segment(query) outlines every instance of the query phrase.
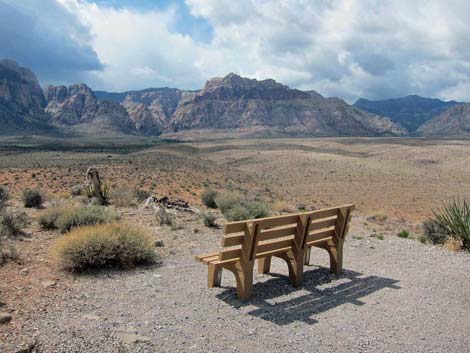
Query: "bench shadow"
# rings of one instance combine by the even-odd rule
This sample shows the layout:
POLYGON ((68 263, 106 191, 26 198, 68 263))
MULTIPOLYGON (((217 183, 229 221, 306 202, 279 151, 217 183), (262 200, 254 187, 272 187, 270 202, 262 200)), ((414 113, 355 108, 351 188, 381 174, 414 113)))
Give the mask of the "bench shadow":
POLYGON ((277 274, 269 274, 272 278, 264 282, 256 283, 253 288, 253 298, 246 302, 239 301, 236 296, 236 288, 222 287, 226 289, 216 297, 236 308, 247 306, 255 306, 258 307, 247 314, 275 323, 280 326, 290 324, 296 321, 312 324, 318 323, 313 316, 347 303, 361 306, 365 304, 360 299, 370 294, 385 288, 400 289, 397 285, 398 281, 390 278, 375 276, 366 276, 354 271, 344 270, 342 275, 338 276, 331 274, 328 268, 321 267, 304 273, 304 285, 300 288, 295 288, 290 285, 287 277, 277 274), (305 290, 311 293, 283 301, 282 299, 274 304, 268 301, 300 290, 305 290), (319 286, 329 283, 339 282, 336 286, 320 289, 319 286))

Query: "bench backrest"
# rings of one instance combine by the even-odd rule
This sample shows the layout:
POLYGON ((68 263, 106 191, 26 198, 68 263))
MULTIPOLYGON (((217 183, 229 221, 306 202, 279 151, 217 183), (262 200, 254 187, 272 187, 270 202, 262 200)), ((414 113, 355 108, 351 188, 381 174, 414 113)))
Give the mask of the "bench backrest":
POLYGON ((351 213, 354 207, 353 205, 344 205, 342 206, 294 214, 226 223, 222 240, 222 249, 219 254, 219 261, 227 261, 240 258, 244 261, 252 261, 259 257, 271 256, 291 250, 297 251, 321 242, 325 242, 334 237, 343 238, 347 232, 351 213))

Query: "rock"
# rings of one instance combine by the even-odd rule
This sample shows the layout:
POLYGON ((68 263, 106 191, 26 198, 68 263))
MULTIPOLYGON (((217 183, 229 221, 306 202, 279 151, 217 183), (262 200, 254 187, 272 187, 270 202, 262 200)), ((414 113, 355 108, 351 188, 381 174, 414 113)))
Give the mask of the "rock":
POLYGON ((193 233, 195 234, 199 233, 199 229, 198 228, 194 228, 193 233))
POLYGON ((24 268, 20 270, 19 273, 23 275, 25 275, 29 273, 29 268, 24 268))
POLYGON ((42 287, 45 288, 51 288, 56 286, 57 284, 57 282, 53 280, 45 280, 41 282, 42 287))
POLYGON ((133 344, 141 342, 149 342, 150 340, 150 338, 146 336, 144 336, 137 334, 122 333, 118 333, 117 336, 124 344, 133 344))
POLYGON ((239 134, 253 135, 257 134, 286 135, 284 134, 315 136, 362 136, 403 135, 407 133, 406 129, 386 118, 360 110, 337 98, 326 98, 313 91, 306 92, 290 88, 271 79, 259 81, 255 79, 248 79, 232 73, 222 78, 214 78, 208 81, 203 89, 183 104, 179 104, 170 121, 168 131, 180 132, 186 130, 222 130, 226 131, 239 129, 239 134))
POLYGON ((163 247, 164 245, 164 244, 163 240, 159 239, 160 240, 156 240, 155 243, 155 247, 163 247))
POLYGON ((0 307, 6 306, 6 303, 0 301, 0 307))
POLYGON ((46 131, 51 129, 47 123, 48 117, 44 110, 46 103, 43 92, 33 72, 27 68, 21 67, 15 62, 10 59, 0 60, 0 124, 2 133, 24 131, 46 131))
POLYGON ((86 314, 82 316, 83 319, 96 321, 100 320, 100 317, 96 315, 92 314, 86 314))
POLYGON ((11 321, 12 318, 10 314, 4 312, 0 312, 0 324, 5 324, 11 321))

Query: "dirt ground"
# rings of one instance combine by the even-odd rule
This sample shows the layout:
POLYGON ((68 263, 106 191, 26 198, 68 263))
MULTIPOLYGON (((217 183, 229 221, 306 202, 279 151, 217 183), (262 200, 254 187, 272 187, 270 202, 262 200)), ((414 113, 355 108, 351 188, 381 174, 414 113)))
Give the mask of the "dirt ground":
POLYGON ((352 202, 357 205, 346 247, 344 276, 336 277, 328 273, 326 253, 316 253, 311 267, 307 269, 305 285, 299 290, 289 287, 285 268, 279 263, 274 263, 273 274, 256 276, 255 299, 245 306, 236 300, 234 278, 224 273, 223 288, 206 289, 206 267, 194 261, 194 255, 217 249, 222 231, 205 227, 198 216, 181 213, 178 217, 182 228, 177 230, 159 227, 152 212, 136 207, 117 207, 123 221, 147 226, 165 247, 155 249, 162 259, 161 265, 122 273, 106 272, 91 276, 72 276, 58 271, 49 254, 50 247, 59 234, 40 230, 35 220, 43 210, 27 210, 32 222, 24 236, 7 242, 17 249, 19 258, 0 267, 0 310, 13 316, 9 324, 0 324, 0 352, 16 352, 33 345, 41 352, 285 352, 289 351, 310 352, 340 351, 349 352, 463 352, 470 343, 464 332, 468 331, 470 254, 417 242, 421 222, 443 201, 455 197, 470 199, 470 141, 406 139, 346 139, 303 139, 257 140, 165 144, 128 153, 49 151, 0 151, 0 184, 8 186, 13 196, 10 208, 24 211, 18 198, 24 188, 39 188, 48 195, 47 209, 57 199, 69 198, 71 186, 83 182, 87 166, 96 165, 114 190, 147 189, 156 194, 182 198, 201 209, 199 195, 205 187, 239 192, 258 197, 272 204, 279 201, 309 209, 352 202), (400 239, 396 235, 402 228, 411 231, 414 239, 400 239), (375 220, 369 216, 382 215, 375 220))

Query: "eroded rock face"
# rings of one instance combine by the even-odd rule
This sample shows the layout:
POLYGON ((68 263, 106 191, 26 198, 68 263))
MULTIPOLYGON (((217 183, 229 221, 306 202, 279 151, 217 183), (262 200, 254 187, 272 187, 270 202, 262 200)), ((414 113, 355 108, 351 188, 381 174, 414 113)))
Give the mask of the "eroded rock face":
POLYGON ((118 131, 116 132, 131 133, 136 131, 135 125, 130 118, 125 108, 118 103, 111 101, 105 101, 99 102, 91 89, 83 83, 78 83, 68 87, 62 86, 50 86, 46 88, 45 92, 48 103, 46 110, 50 115, 52 123, 62 126, 70 126, 82 131, 94 133, 118 131))
POLYGON ((461 104, 453 106, 434 118, 428 121, 418 129, 418 133, 425 136, 468 136, 470 133, 470 103, 465 104, 461 104))
POLYGON ((46 101, 42 90, 34 74, 31 70, 20 66, 14 61, 5 59, 0 61, 0 123, 2 128, 0 133, 7 133, 15 131, 44 131, 48 129, 47 122, 47 116, 44 112, 46 101))
POLYGON ((308 92, 292 89, 273 80, 258 81, 241 77, 235 74, 230 74, 223 78, 216 78, 208 81, 202 91, 186 101, 180 103, 171 120, 168 130, 177 131, 199 129, 242 129, 246 133, 254 132, 259 133, 260 129, 282 135, 331 136, 360 136, 401 135, 406 134, 406 130, 388 119, 364 112, 351 106, 339 99, 328 99, 313 91, 308 92))

